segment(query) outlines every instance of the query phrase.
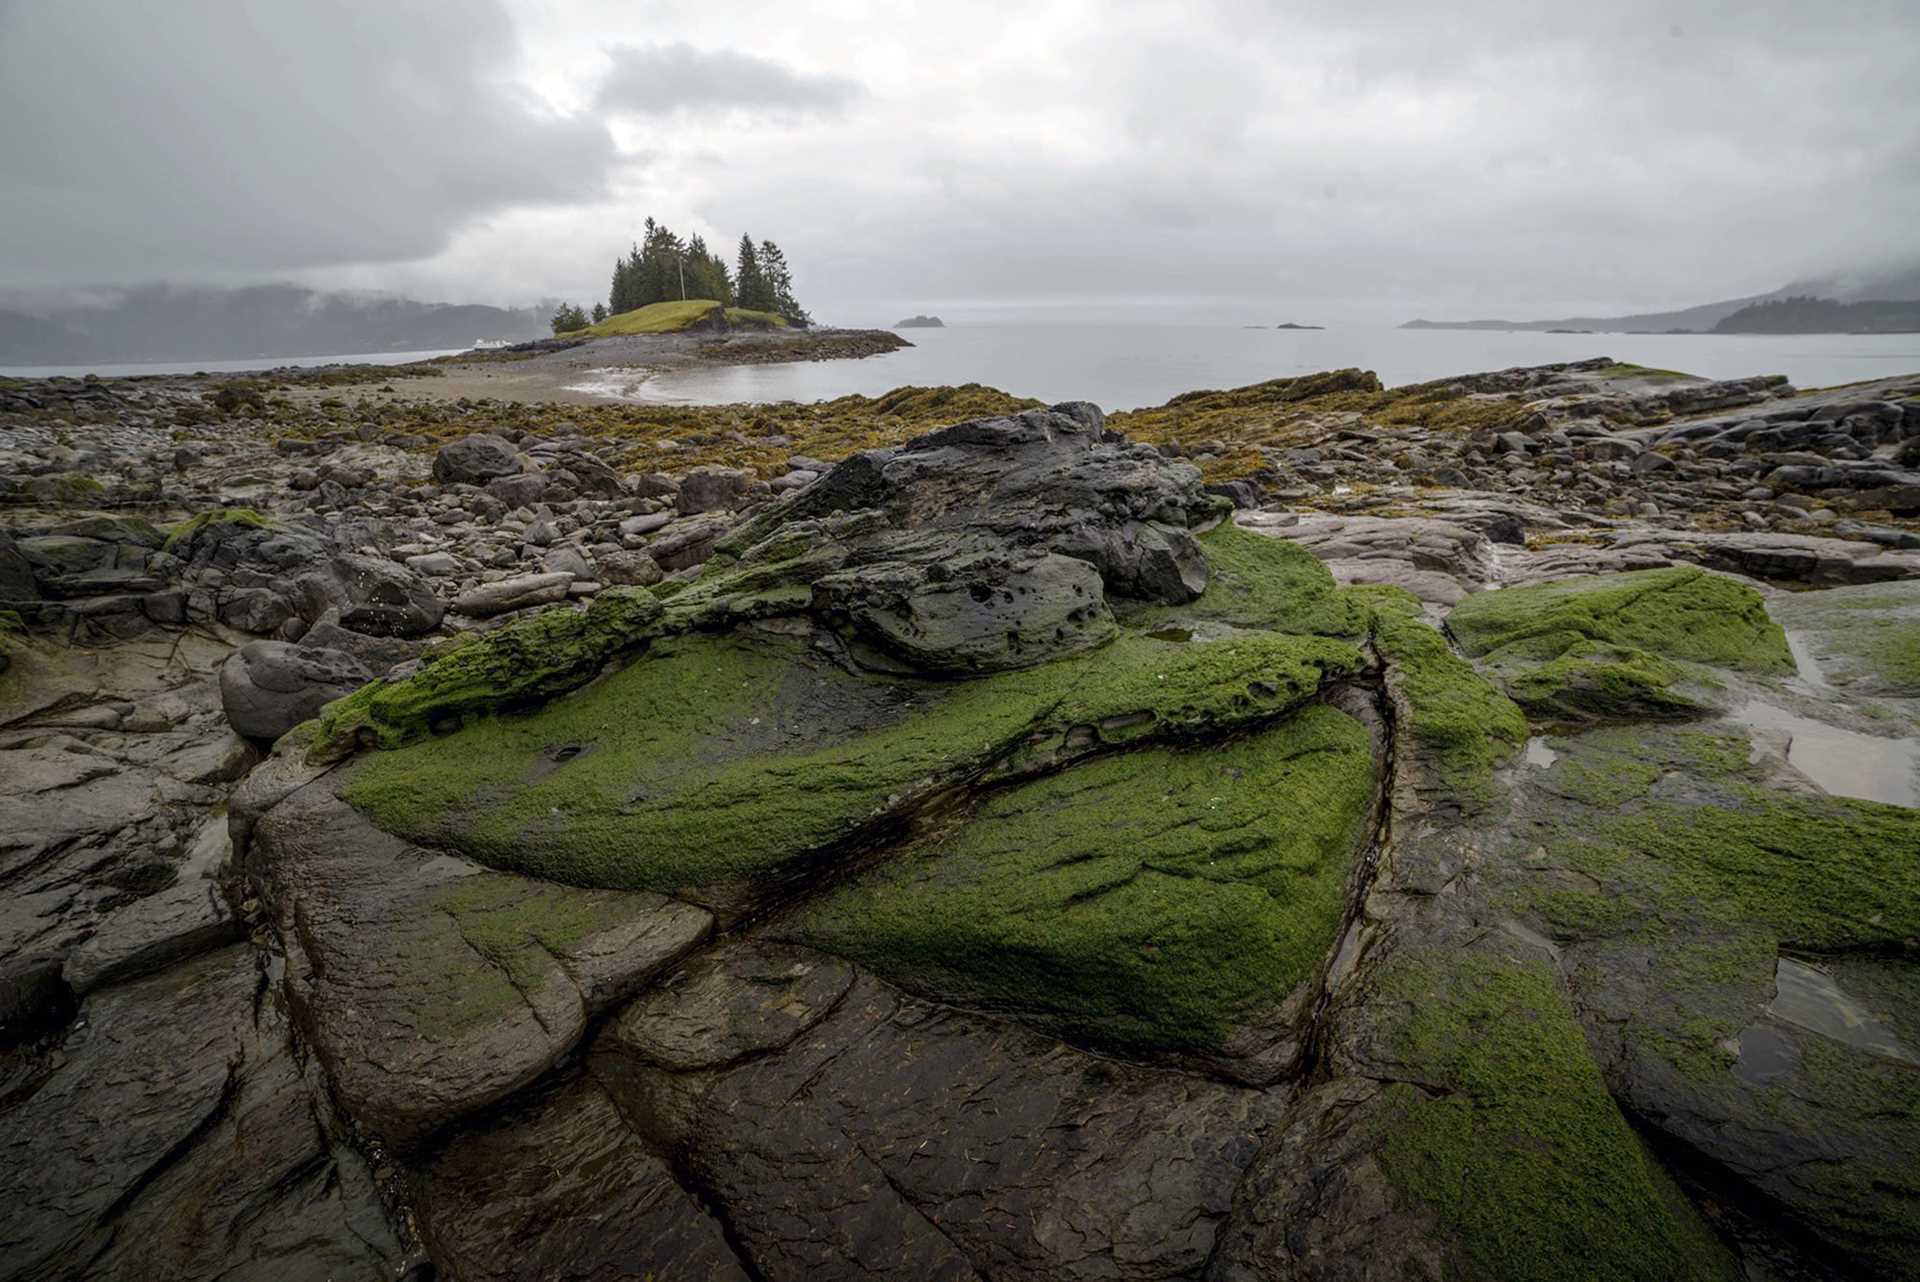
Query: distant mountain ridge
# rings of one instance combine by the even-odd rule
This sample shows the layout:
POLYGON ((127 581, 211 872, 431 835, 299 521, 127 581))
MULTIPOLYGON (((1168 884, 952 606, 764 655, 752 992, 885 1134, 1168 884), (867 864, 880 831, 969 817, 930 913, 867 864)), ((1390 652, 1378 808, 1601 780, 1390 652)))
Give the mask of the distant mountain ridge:
POLYGON ((515 309, 321 292, 289 284, 222 289, 157 285, 132 288, 100 302, 40 306, 0 301, 0 366, 100 362, 191 361, 465 348, 482 339, 528 339, 548 332, 545 306, 515 309))
POLYGON ((1796 298, 1810 297, 1841 303, 1920 299, 1920 263, 1902 268, 1875 272, 1839 273, 1794 282, 1767 293, 1699 305, 1678 310, 1609 316, 1591 316, 1525 321, 1486 319, 1466 321, 1434 321, 1418 319, 1402 324, 1403 329, 1499 330, 1546 332, 1552 330, 1590 330, 1612 332, 1710 332, 1723 321, 1756 305, 1796 298))

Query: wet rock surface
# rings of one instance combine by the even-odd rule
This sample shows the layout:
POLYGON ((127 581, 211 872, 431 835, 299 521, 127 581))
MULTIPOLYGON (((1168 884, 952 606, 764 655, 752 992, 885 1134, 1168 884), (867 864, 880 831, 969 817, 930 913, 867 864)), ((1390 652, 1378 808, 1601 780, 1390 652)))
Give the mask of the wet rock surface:
POLYGON ((0 516, 0 1152, 0 1277, 1182 1279, 1912 1277, 1920 1186, 1920 968, 1920 691, 1913 378, 1801 395, 1768 378, 1709 382, 1595 360, 1386 391, 1357 370, 1202 394, 1122 416, 942 388, 829 410, 617 411, 420 402, 347 380, 50 382, 0 390, 0 516))
POLYGON ((241 647, 221 665, 221 691, 223 708, 230 724, 242 735, 270 743, 288 730, 316 715, 325 704, 352 692, 371 679, 373 674, 357 659, 347 652, 319 647, 258 640, 241 647))

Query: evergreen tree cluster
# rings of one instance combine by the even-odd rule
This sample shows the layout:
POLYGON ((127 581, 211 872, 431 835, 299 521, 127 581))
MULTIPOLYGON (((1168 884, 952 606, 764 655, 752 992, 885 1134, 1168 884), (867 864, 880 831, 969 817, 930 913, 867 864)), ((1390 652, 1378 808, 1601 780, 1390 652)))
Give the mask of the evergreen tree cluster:
POLYGON ((793 325, 806 326, 812 319, 794 297, 790 270, 779 247, 768 239, 757 243, 743 234, 732 269, 696 235, 685 241, 650 217, 645 221, 643 238, 615 263, 606 310, 610 316, 658 302, 685 299, 716 299, 724 305, 777 313, 793 325))
MULTIPOLYGON (((556 310, 550 319, 552 331, 556 335, 584 328, 590 323, 589 315, 576 305, 563 303, 556 310)), ((593 319, 603 319, 604 315, 596 315, 593 319)), ((596 314, 602 310, 596 305, 596 314)))

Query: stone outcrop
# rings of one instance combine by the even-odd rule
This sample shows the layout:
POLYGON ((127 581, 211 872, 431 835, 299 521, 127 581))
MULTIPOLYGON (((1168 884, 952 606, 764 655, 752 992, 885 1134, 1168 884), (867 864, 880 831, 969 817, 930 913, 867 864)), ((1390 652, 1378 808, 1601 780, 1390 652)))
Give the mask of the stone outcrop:
POLYGON ((1920 569, 1901 514, 1813 518, 1840 489, 1747 496, 1745 468, 1794 485, 1910 466, 1898 381, 1791 398, 1775 379, 1708 381, 1589 361, 1388 392, 1359 370, 1202 394, 1126 418, 1156 444, 1120 437, 1092 406, 1008 406, 931 432, 882 434, 834 465, 787 409, 667 448, 470 403, 418 438, 283 436, 200 417, 165 384, 40 401, 120 414, 85 451, 22 422, 0 439, 18 505, 72 492, 108 511, 22 511, 0 548, 0 654, 0 1278, 146 1277, 1273 1280, 1909 1276, 1920 1147, 1914 850, 1920 847, 1920 569), (161 461, 172 477, 220 477, 185 521, 151 524, 117 507, 161 461), (449 432, 514 469, 479 481, 426 476, 449 432), (1222 463, 1264 449, 1272 473, 1222 482, 1222 463), (1241 431, 1302 435, 1249 448, 1241 431))

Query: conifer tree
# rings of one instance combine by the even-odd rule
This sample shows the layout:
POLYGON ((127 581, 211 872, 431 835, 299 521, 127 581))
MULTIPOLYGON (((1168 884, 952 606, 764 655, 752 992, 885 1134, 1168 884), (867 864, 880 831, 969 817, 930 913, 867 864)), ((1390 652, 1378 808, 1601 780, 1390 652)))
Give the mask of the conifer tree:
POLYGON ((710 252, 702 237, 695 235, 688 240, 686 248, 686 269, 688 285, 688 297, 705 299, 710 298, 727 305, 732 304, 732 282, 724 262, 710 252))
POLYGON ((769 303, 764 309, 776 312, 787 319, 790 324, 801 327, 811 324, 811 316, 800 307, 793 295, 791 274, 783 253, 776 244, 764 239, 759 245, 759 266, 765 280, 769 303))
POLYGON ((780 248, 769 240, 756 242, 748 235, 741 236, 733 269, 697 234, 684 241, 651 216, 644 221, 642 238, 615 264, 606 309, 607 315, 616 315, 662 301, 686 299, 715 299, 724 305, 777 313, 796 325, 808 325, 812 319, 794 297, 790 269, 780 248))
POLYGON ((750 236, 743 235, 739 244, 735 274, 734 289, 738 306, 751 310, 771 310, 773 300, 760 264, 758 252, 750 236))
POLYGON ((616 258, 608 302, 609 311, 613 314, 618 314, 631 309, 632 283, 628 257, 616 258))

